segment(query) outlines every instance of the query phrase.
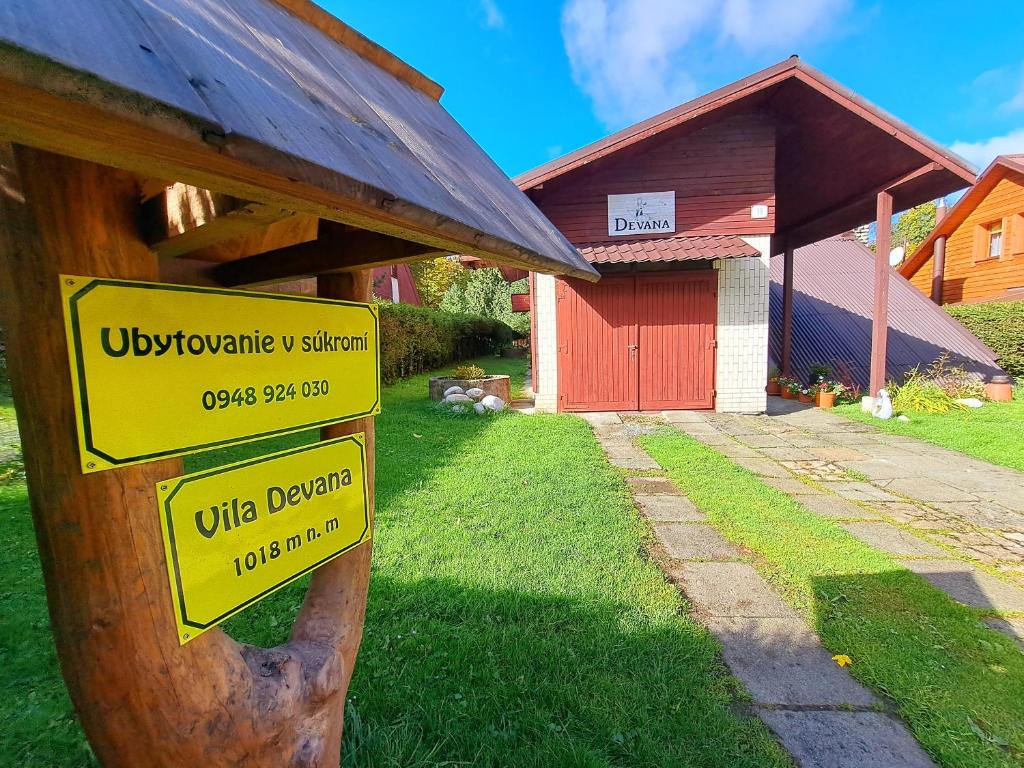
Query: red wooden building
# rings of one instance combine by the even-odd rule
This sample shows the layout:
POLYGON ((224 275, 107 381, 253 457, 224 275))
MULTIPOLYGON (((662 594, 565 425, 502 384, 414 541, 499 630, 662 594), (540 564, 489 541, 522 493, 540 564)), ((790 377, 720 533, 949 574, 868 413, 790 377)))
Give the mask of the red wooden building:
MULTIPOLYGON (((535 391, 539 408, 577 411, 694 408, 757 412, 764 409, 768 360, 769 258, 778 253, 784 261, 782 365, 789 368, 791 356, 793 249, 846 231, 876 218, 884 223, 878 251, 887 255, 890 214, 969 185, 975 177, 968 164, 794 57, 784 62, 610 136, 520 176, 515 181, 604 277, 596 284, 538 274, 531 275, 535 391)), ((883 257, 875 264, 871 390, 878 390, 884 380, 889 265, 883 257)))

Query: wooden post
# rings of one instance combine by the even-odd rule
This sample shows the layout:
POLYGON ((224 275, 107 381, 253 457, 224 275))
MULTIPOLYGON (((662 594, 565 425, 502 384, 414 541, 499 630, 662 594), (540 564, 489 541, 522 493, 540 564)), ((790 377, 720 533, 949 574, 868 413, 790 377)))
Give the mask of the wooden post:
MULTIPOLYGON (((267 650, 240 645, 216 628, 182 647, 178 644, 155 496, 155 484, 182 472, 181 460, 173 459, 84 475, 80 470, 58 274, 150 280, 158 279, 157 259, 144 245, 137 230, 138 190, 134 177, 113 169, 28 148, 1 145, 3 178, 0 187, 0 319, 7 333, 7 352, 22 438, 32 511, 61 669, 85 731, 100 763, 109 768, 178 768, 182 766, 277 768, 333 768, 338 765, 345 695, 361 633, 370 548, 362 545, 317 573, 287 645, 267 650)), ((372 424, 352 423, 341 429, 367 430, 369 459, 372 455, 372 424)), ((366 295, 365 282, 353 283, 353 295, 366 295)))
POLYGON ((932 259, 933 263, 931 290, 931 298, 933 302, 941 306, 943 301, 944 264, 945 260, 946 240, 946 235, 941 235, 935 238, 933 249, 933 255, 932 259))
POLYGON ((890 271, 889 259, 891 247, 892 194, 887 190, 877 194, 876 209, 876 237, 874 283, 874 301, 872 321, 872 340, 870 370, 870 396, 875 397, 885 385, 886 371, 888 319, 888 294, 890 271))
POLYGON ((794 264, 794 250, 786 238, 783 253, 784 265, 782 315, 781 372, 787 376, 791 376, 792 328, 793 296, 794 264))

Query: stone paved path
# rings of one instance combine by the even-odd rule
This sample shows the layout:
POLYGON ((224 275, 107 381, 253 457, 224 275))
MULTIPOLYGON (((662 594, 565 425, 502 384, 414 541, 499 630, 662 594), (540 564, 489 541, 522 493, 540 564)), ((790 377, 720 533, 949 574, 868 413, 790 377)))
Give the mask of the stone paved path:
POLYGON ((1003 619, 985 620, 992 627, 1024 644, 1024 594, 1024 474, 908 437, 889 434, 830 412, 771 397, 768 414, 753 416, 699 412, 664 412, 663 417, 680 430, 709 445, 760 476, 762 480, 791 495, 812 512, 833 519, 867 544, 889 553, 955 599, 974 608, 1008 613, 1003 619))
MULTIPOLYGON (((704 514, 667 478, 642 476, 627 478, 638 508, 648 519, 665 552, 663 567, 670 579, 678 583, 693 606, 694 617, 703 622, 722 643, 725 662, 751 695, 756 711, 802 768, 933 768, 934 764, 898 718, 884 712, 881 702, 834 662, 806 621, 796 613, 714 528, 704 522, 704 514)), ((584 414, 612 464, 631 470, 655 470, 661 467, 632 440, 653 427, 647 422, 623 422, 617 414, 584 414)), ((701 418, 683 422, 712 441, 720 438, 701 418)), ((734 442, 724 437, 721 444, 734 442)))

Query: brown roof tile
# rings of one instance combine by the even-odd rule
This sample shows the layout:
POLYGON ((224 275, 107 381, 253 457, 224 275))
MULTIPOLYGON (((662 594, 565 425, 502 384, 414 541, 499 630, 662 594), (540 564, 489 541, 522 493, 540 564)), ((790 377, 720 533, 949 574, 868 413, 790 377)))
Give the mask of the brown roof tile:
POLYGON ((644 262, 667 262, 689 260, 701 260, 759 255, 759 251, 737 236, 716 235, 712 236, 697 236, 583 244, 577 246, 585 259, 592 264, 602 264, 644 262))

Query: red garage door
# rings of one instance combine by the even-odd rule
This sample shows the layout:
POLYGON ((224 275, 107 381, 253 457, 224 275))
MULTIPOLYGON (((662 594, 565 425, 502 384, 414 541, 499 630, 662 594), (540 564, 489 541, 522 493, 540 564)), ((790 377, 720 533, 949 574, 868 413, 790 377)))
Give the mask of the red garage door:
POLYGON ((712 271, 701 271, 604 278, 596 284, 572 280, 558 282, 559 409, 579 411, 691 408, 712 408, 714 404, 714 383, 716 300, 716 274, 712 271))

